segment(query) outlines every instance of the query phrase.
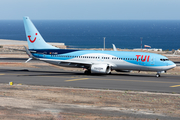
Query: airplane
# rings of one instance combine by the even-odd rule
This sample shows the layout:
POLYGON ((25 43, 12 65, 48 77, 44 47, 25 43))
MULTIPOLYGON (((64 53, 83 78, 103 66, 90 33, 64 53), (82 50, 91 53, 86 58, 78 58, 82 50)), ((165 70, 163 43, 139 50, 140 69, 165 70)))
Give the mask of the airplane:
POLYGON ((166 56, 176 57, 180 57, 180 55, 177 54, 180 53, 180 49, 176 49, 178 50, 175 50, 173 54, 167 54, 166 56))
POLYGON ((158 54, 153 53, 141 52, 118 51, 117 52, 115 45, 113 45, 114 51, 110 51, 86 50, 65 49, 61 49, 53 46, 45 42, 45 41, 32 22, 29 17, 25 16, 23 18, 26 35, 27 40, 29 49, 25 48, 26 52, 29 56, 29 58, 26 62, 30 61, 32 59, 36 59, 52 64, 60 66, 69 67, 74 67, 81 68, 85 69, 84 73, 87 74, 111 74, 111 71, 116 70, 114 71, 120 72, 141 71, 152 71, 157 72, 156 77, 160 77, 161 72, 162 73, 166 73, 166 71, 175 67, 176 67, 176 64, 171 61, 166 57, 158 54))

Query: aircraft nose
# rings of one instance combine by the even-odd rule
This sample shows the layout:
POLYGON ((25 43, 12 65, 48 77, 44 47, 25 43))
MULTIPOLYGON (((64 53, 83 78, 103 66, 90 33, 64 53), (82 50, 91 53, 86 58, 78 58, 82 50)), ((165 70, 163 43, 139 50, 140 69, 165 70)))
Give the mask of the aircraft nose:
POLYGON ((173 63, 169 66, 172 68, 176 67, 176 64, 175 63, 171 61, 173 63))
POLYGON ((176 67, 176 65, 174 62, 173 66, 175 66, 172 68, 176 67))

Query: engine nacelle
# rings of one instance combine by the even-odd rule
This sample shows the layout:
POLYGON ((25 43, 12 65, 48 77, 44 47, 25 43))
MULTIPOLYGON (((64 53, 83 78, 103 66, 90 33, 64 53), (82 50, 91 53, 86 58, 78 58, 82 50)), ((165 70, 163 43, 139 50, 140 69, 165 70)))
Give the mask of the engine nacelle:
POLYGON ((161 72, 157 72, 160 73, 166 73, 166 71, 159 71, 161 72))
POLYGON ((91 67, 91 73, 98 73, 103 74, 107 74, 111 72, 111 67, 107 64, 93 64, 91 67))

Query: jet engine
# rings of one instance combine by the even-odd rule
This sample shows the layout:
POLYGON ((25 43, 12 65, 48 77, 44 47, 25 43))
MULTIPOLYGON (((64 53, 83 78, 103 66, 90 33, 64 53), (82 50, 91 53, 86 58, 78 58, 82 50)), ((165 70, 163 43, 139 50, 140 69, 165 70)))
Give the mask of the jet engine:
POLYGON ((111 71, 111 67, 107 64, 93 64, 91 67, 91 73, 96 73, 105 74, 109 74, 111 71))

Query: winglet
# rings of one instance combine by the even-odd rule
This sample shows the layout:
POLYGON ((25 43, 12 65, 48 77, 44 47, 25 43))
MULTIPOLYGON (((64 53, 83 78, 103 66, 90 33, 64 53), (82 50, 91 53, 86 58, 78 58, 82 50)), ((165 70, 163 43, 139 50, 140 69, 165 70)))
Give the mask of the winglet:
POLYGON ((116 47, 113 43, 112 46, 113 44, 113 50, 116 51, 117 51, 116 47))

